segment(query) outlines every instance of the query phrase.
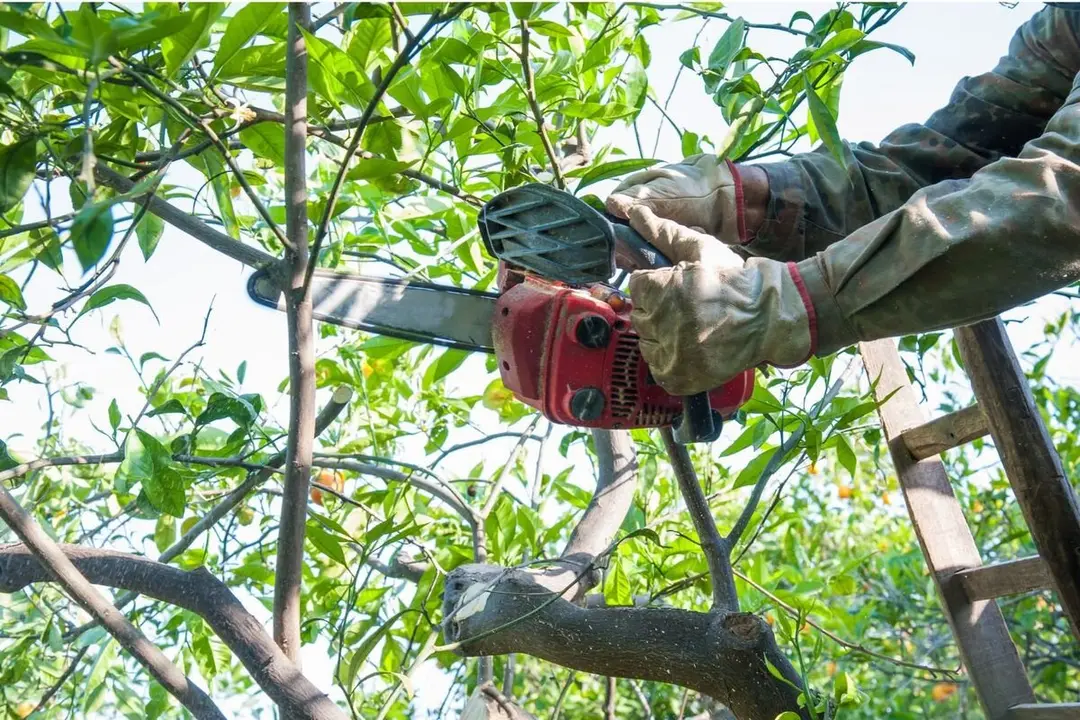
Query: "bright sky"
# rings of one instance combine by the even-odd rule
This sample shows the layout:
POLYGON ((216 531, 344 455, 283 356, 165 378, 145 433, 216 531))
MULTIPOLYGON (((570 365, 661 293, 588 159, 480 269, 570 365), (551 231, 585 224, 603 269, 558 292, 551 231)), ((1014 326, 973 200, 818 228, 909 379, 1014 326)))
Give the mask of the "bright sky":
MULTIPOLYGON (((64 362, 67 381, 81 380, 97 389, 97 396, 66 430, 104 452, 113 449, 89 427, 89 419, 107 428, 107 406, 114 396, 125 414, 135 413, 142 404, 125 359, 101 352, 112 343, 107 327, 115 314, 121 316, 124 336, 134 355, 154 350, 171 359, 197 339, 208 306, 214 304, 202 365, 213 373, 222 368, 232 374, 242 361, 247 361, 246 391, 262 393, 279 419, 286 419, 288 400, 275 389, 287 373, 285 315, 256 306, 245 294, 246 269, 168 226, 157 252, 146 264, 132 242, 113 281, 133 284, 147 295, 161 321, 159 325, 147 309, 135 303, 118 303, 81 321, 73 337, 93 352, 58 347, 49 352, 64 362)), ((898 54, 883 50, 859 57, 845 79, 838 126, 844 139, 877 141, 895 127, 908 122, 921 122, 946 101, 960 77, 989 70, 1003 53, 1014 30, 1042 5, 1026 2, 1011 10, 994 2, 937 3, 914 2, 873 39, 903 44, 917 55, 914 68, 898 54)), ((0 439, 10 438, 12 449, 30 457, 45 416, 41 393, 32 385, 12 385, 11 402, 0 407, 0 439)), ((678 55, 687 48, 699 24, 695 20, 651 29, 647 34, 654 54, 649 79, 663 98, 679 66, 678 55)), ((668 112, 685 128, 720 139, 723 119, 691 73, 685 72, 668 112)), ((825 3, 734 2, 726 11, 759 22, 786 22, 798 8, 817 15, 829 6, 825 3)), ((38 277, 26 294, 31 313, 43 310, 56 298, 56 289, 38 277)), ((432 686, 420 695, 423 706, 440 703, 446 679, 427 672, 417 686, 432 686)), ((324 672, 317 648, 310 648, 304 663, 312 680, 330 690, 330 671, 324 672)), ((680 158, 678 140, 669 128, 663 137, 657 157, 673 162, 680 158)), ((641 124, 646 153, 651 149, 659 114, 647 106, 641 124)), ((1021 346, 1038 336, 1041 321, 1012 330, 1014 341, 1021 346)), ((725 24, 714 21, 701 38, 702 56, 706 56, 725 24)), ((608 131, 604 139, 632 152, 634 141, 631 132, 608 131)), ((494 443, 484 451, 490 457, 506 457, 512 445, 494 443)), ((1040 309, 1061 308, 1057 298, 1040 302, 1040 309)), ((757 32, 762 39, 777 34, 757 32)))

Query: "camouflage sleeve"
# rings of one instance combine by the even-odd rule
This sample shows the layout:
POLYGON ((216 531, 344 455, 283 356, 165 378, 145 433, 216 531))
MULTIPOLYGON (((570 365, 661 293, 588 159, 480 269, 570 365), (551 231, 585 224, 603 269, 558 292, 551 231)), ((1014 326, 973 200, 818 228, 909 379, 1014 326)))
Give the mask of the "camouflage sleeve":
POLYGON ((768 174, 770 189, 766 220, 754 239, 743 247, 751 254, 782 260, 799 260, 809 257, 875 219, 901 206, 916 190, 942 181, 972 177, 973 173, 1004 156, 1015 156, 1027 141, 1037 138, 1069 93, 1074 75, 1080 67, 1080 4, 1075 11, 1046 6, 1038 11, 1014 34, 1008 52, 991 72, 959 81, 947 106, 934 113, 925 124, 907 124, 890 133, 879 145, 845 143, 846 168, 823 148, 781 162, 758 165, 768 174))
POLYGON ((859 341, 955 327, 988 318, 1080 279, 1080 74, 1061 108, 1049 120, 1042 135, 1027 143, 1015 157, 1003 157, 978 170, 970 179, 945 181, 917 191, 903 206, 863 227, 813 257, 793 265, 811 299, 816 327, 816 354, 823 355, 859 341))

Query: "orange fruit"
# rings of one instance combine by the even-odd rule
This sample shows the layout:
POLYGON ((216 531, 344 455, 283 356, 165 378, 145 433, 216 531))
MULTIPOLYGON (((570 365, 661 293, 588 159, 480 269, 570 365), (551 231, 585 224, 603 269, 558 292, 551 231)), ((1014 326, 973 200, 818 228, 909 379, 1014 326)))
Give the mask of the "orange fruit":
POLYGON ((324 469, 320 471, 316 478, 316 482, 322 485, 333 489, 338 492, 344 492, 344 476, 339 472, 324 469))
POLYGON ((811 475, 817 475, 819 471, 816 464, 816 460, 809 465, 808 472, 811 475))
POLYGON ((955 683, 947 682, 939 682, 933 686, 931 693, 932 697, 935 702, 943 702, 957 692, 958 687, 955 683))
POLYGON ((848 485, 839 485, 838 488, 838 495, 840 499, 846 500, 852 498, 853 494, 853 488, 848 485))
POLYGON ((827 665, 827 675, 831 677, 836 674, 837 666, 835 662, 830 661, 827 665))
POLYGON ((317 487, 313 487, 310 491, 310 497, 313 502, 319 506, 323 506, 323 494, 321 490, 317 487))
POLYGON ((16 707, 14 711, 15 714, 19 719, 28 717, 34 710, 36 706, 32 703, 28 702, 23 702, 16 707))
POLYGON ((883 504, 887 505, 891 505, 891 495, 887 492, 883 492, 881 498, 883 504))
POLYGON ((975 501, 972 506, 972 511, 975 513, 979 513, 983 512, 984 508, 983 504, 979 501, 975 501))
POLYGON ((366 361, 363 361, 361 367, 362 373, 365 378, 369 378, 374 372, 374 368, 366 361))

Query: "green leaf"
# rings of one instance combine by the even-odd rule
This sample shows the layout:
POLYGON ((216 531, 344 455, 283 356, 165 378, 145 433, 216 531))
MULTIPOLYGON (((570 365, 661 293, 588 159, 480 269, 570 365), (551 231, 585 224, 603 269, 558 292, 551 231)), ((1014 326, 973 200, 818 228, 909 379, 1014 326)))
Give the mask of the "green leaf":
MULTIPOLYGON (((263 122, 246 128, 239 133, 239 140, 256 155, 270 160, 279 165, 285 165, 285 137, 284 126, 269 122, 263 122)), ((251 7, 258 7, 258 5, 252 5, 251 7)))
POLYGON ((348 54, 331 43, 303 30, 309 55, 309 79, 313 90, 327 101, 336 109, 340 110, 342 102, 346 101, 357 107, 364 107, 373 96, 375 90, 361 66, 348 54))
POLYGON ((186 502, 186 491, 183 480, 177 471, 168 467, 156 469, 154 474, 148 478, 144 479, 142 485, 148 499, 155 508, 177 518, 183 518, 186 502))
POLYGON ((222 79, 240 80, 254 78, 284 78, 285 70, 285 63, 286 43, 281 42, 245 48, 237 52, 220 70, 219 74, 222 79))
POLYGON ((137 429, 128 435, 125 447, 125 456, 118 469, 114 480, 118 492, 124 493, 128 492, 137 485, 152 477, 157 469, 167 467, 171 460, 168 450, 154 438, 141 430, 137 429))
POLYGON ((312 522, 308 522, 307 527, 307 537, 318 550, 343 566, 346 565, 346 559, 340 541, 317 524, 312 522))
POLYGON ((18 310, 25 310, 27 306, 19 285, 9 275, 0 274, 0 301, 18 310))
POLYGON ((424 376, 424 383, 425 387, 430 387, 444 378, 460 366, 469 355, 468 351, 457 349, 448 349, 433 363, 429 367, 424 376))
POLYGON ((111 428, 115 433, 118 428, 121 421, 121 414, 115 397, 111 402, 108 409, 108 415, 111 428))
POLYGON ((138 289, 126 284, 115 284, 101 289, 93 293, 79 314, 78 318, 92 310, 98 309, 118 300, 134 300, 149 307, 156 320, 158 319, 152 307, 147 299, 138 289))
POLYGON ((634 158, 613 161, 590 167, 587 171, 581 173, 581 179, 575 190, 575 194, 580 192, 584 188, 595 183, 632 172, 644 169, 656 164, 659 160, 634 158))
POLYGON ((28 241, 28 247, 33 253, 34 258, 54 271, 60 272, 63 264, 63 258, 60 246, 59 236, 51 226, 30 231, 28 241))
POLYGON ((218 667, 216 658, 208 635, 201 633, 194 635, 191 644, 192 652, 201 675, 209 682, 218 674, 218 667))
POLYGON ((207 407, 199 416, 196 421, 196 426, 202 426, 221 419, 228 418, 233 420, 238 425, 245 428, 249 427, 256 421, 262 402, 258 401, 260 408, 255 407, 244 397, 235 397, 220 393, 213 393, 207 403, 207 407))
POLYGON ((87 272, 101 260, 111 243, 114 227, 112 208, 110 204, 100 203, 85 206, 77 215, 71 227, 71 240, 83 270, 87 272))
POLYGON ((192 57, 196 51, 207 45, 211 28, 227 7, 225 3, 192 3, 193 10, 184 14, 189 19, 179 31, 162 39, 161 48, 165 63, 166 76, 173 77, 192 57))
POLYGON ((836 447, 838 461, 850 474, 854 478, 857 464, 856 457, 848 441, 844 435, 836 435, 837 440, 836 447))
POLYGON ((843 144, 839 135, 834 118, 824 101, 819 97, 814 89, 809 76, 804 74, 803 79, 811 116, 818 133, 825 145, 842 166, 846 166, 846 161, 843 144))
POLYGON ((737 477, 733 487, 735 489, 753 485, 758 481, 766 467, 779 448, 771 448, 760 454, 744 467, 737 477))
POLYGON ((166 414, 188 414, 182 403, 177 398, 173 398, 147 413, 147 417, 153 417, 166 414))
POLYGON ((12 145, 0 147, 0 213, 5 213, 19 203, 32 185, 37 159, 37 139, 20 141, 12 145))
POLYGON ((633 600, 630 588, 630 582, 625 570, 623 562, 616 562, 608 578, 607 586, 605 590, 605 598, 608 605, 633 606, 633 600))
POLYGON ((850 50, 849 56, 853 58, 863 53, 882 48, 889 49, 901 55, 908 60, 910 64, 914 65, 916 59, 914 54, 908 49, 898 45, 883 42, 868 40, 862 40, 853 46, 850 50))
POLYGON ((680 54, 679 59, 680 63, 685 67, 692 70, 700 63, 700 48, 694 47, 689 49, 680 54))
POLYGON ((226 234, 234 238, 239 238, 239 225, 236 218, 231 193, 231 171, 216 150, 208 150, 186 160, 205 175, 213 190, 226 234))
POLYGON ((415 161, 408 162, 379 158, 359 159, 355 165, 346 175, 347 180, 371 180, 396 174, 414 165, 415 161))
POLYGON ((163 552, 171 546, 176 538, 176 526, 175 519, 170 515, 161 515, 157 520, 153 537, 155 546, 159 552, 163 552))
POLYGON ((841 417, 836 426, 836 429, 842 429, 847 427, 853 422, 874 411, 877 407, 876 401, 867 401, 860 404, 848 411, 841 417))
POLYGON ((375 17, 359 21, 353 26, 352 37, 348 45, 348 53, 361 68, 366 70, 382 49, 390 45, 392 41, 391 22, 390 18, 382 17, 375 17))
POLYGON ((230 19, 218 46, 211 77, 215 76, 248 42, 262 31, 268 23, 283 11, 286 3, 255 3, 244 6, 230 19))
POLYGON ((744 20, 740 17, 730 24, 718 41, 708 59, 708 69, 721 76, 725 74, 731 62, 742 47, 746 26, 744 20))
POLYGON ((0 471, 8 470, 17 466, 21 463, 11 456, 4 441, 0 440, 0 471))
POLYGON ((657 532, 651 528, 645 527, 634 530, 628 534, 621 540, 624 541, 638 537, 642 537, 647 539, 654 544, 658 546, 663 547, 657 532))
POLYGON ((822 60, 832 54, 838 54, 850 48, 860 42, 866 36, 863 31, 853 28, 848 28, 838 32, 830 38, 816 50, 812 53, 810 58, 811 62, 822 60))
POLYGON ((136 232, 139 246, 145 260, 149 260, 156 248, 164 231, 164 221, 157 216, 150 212, 146 212, 141 219, 136 227, 136 232))

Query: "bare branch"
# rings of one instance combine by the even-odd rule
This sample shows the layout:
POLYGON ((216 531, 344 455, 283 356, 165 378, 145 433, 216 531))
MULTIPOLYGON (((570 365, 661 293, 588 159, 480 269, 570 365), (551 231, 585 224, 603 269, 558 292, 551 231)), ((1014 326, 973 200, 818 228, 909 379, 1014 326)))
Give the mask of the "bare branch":
MULTIPOLYGON (((252 677, 274 702, 296 717, 314 720, 344 720, 345 716, 337 706, 301 673, 273 642, 259 623, 223 583, 202 567, 188 572, 137 556, 117 552, 67 545, 56 547, 63 558, 94 584, 123 589, 168 603, 201 616, 248 670, 252 677)), ((23 545, 0 545, 0 592, 15 592, 32 583, 52 581, 51 574, 23 545)))
POLYGON ((453 570, 447 578, 444 599, 444 635, 458 653, 471 656, 524 653, 580 671, 601 675, 677 684, 721 700, 741 718, 773 718, 788 710, 807 720, 810 716, 798 707, 797 698, 802 684, 798 674, 780 651, 765 620, 753 614, 726 611, 701 613, 665 608, 628 608, 584 609, 563 598, 558 588, 552 591, 535 571, 466 564, 453 570), (768 660, 790 684, 775 679, 764 661, 768 660))
POLYGON ((522 18, 520 22, 521 38, 521 47, 520 58, 525 84, 525 94, 533 114, 542 143, 549 158, 556 185, 561 189, 566 189, 566 184, 562 172, 561 162, 547 133, 545 119, 537 100, 534 76, 529 59, 530 37, 527 19, 522 18))
MULTIPOLYGON (((259 268, 271 265, 277 262, 277 258, 256 248, 246 245, 211 227, 197 218, 154 196, 148 201, 148 210, 166 222, 219 252, 250 267, 259 268)), ((109 168, 99 165, 95 169, 95 177, 102 183, 122 193, 129 192, 136 183, 109 168)))
POLYGON ((310 474, 315 433, 315 365, 313 308, 304 276, 309 265, 306 169, 308 58, 304 31, 310 26, 310 7, 303 3, 290 3, 286 63, 285 186, 288 278, 283 286, 288 324, 290 416, 275 576, 274 609, 274 637, 289 659, 299 666, 301 639, 301 586, 310 474))
POLYGON ((207 694, 197 686, 111 604, 75 567, 56 543, 23 509, 11 494, 0 483, 0 514, 6 523, 26 545, 28 560, 31 552, 42 573, 55 579, 76 602, 99 621, 109 632, 162 686, 199 719, 224 720, 224 716, 207 694))
POLYGON ((739 605, 730 559, 730 546, 727 540, 721 536, 695 472, 687 448, 676 441, 670 428, 663 428, 661 433, 673 470, 706 559, 712 584, 713 610, 738 611, 739 605))

